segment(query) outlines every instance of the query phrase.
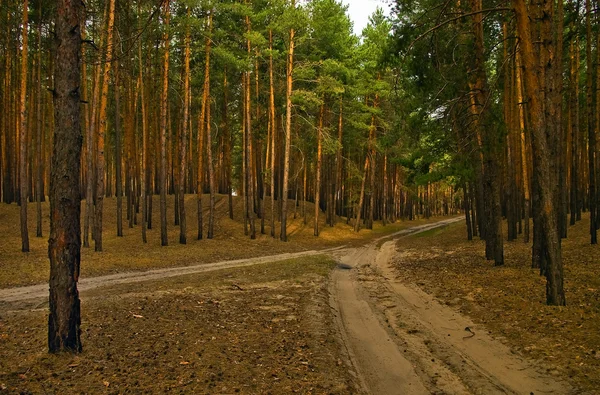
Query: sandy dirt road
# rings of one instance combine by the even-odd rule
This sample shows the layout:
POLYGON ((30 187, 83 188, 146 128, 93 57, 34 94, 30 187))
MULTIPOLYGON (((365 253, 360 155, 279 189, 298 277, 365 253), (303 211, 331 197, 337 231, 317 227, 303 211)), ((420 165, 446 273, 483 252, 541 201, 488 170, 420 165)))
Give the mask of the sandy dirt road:
POLYGON ((505 345, 489 336, 486 331, 450 307, 441 304, 412 284, 404 284, 396 280, 390 262, 396 251, 394 238, 425 231, 461 220, 453 219, 430 225, 408 229, 393 235, 389 241, 379 240, 359 249, 343 250, 334 253, 342 264, 333 275, 330 287, 330 301, 348 354, 365 392, 375 394, 565 394, 574 392, 564 383, 556 381, 555 377, 542 374, 532 363, 512 353, 505 345))
MULTIPOLYGON (((288 253, 254 258, 225 261, 206 264, 200 264, 183 267, 177 267, 137 272, 127 272, 115 274, 81 279, 78 284, 78 288, 81 293, 101 287, 105 287, 122 284, 135 283, 156 280, 185 275, 212 271, 229 268, 249 266, 265 263, 278 262, 290 259, 309 256, 324 255, 332 253, 344 247, 336 248, 316 251, 316 250, 293 253, 288 253)), ((7 303, 22 302, 30 300, 47 300, 48 296, 48 284, 39 284, 37 285, 21 287, 0 289, 0 303, 7 303)))

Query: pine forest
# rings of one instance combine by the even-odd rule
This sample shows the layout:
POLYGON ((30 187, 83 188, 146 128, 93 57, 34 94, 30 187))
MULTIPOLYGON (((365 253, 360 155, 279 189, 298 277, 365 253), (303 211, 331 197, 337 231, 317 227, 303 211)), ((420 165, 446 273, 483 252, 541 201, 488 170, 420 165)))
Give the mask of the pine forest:
POLYGON ((600 256, 597 244, 600 217, 600 0, 1 0, 0 11, 0 393, 327 393, 336 394, 597 393, 600 383, 600 256))

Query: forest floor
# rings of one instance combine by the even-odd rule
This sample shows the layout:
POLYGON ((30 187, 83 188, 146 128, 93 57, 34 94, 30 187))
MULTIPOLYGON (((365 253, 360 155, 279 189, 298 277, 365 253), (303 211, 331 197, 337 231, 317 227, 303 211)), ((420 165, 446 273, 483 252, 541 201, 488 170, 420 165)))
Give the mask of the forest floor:
POLYGON ((545 278, 539 276, 539 270, 531 268, 531 245, 523 243, 522 235, 516 241, 505 243, 505 267, 495 267, 485 260, 483 241, 466 241, 466 227, 463 222, 399 240, 396 246, 398 252, 393 260, 394 276, 401 284, 411 284, 461 314, 470 317, 481 329, 472 329, 476 334, 472 341, 477 340, 480 334, 489 334, 511 348, 515 354, 533 361, 540 368, 555 377, 567 379, 580 393, 600 393, 600 270, 600 257, 598 247, 589 244, 589 217, 584 214, 583 220, 568 229, 568 238, 562 242, 567 307, 550 307, 545 305, 545 278))
MULTIPOLYGON (((294 219, 294 203, 290 202, 288 210, 288 232, 290 243, 279 242, 279 222, 276 222, 275 239, 270 236, 270 201, 265 200, 265 234, 260 234, 260 219, 256 219, 257 239, 252 240, 244 234, 241 199, 234 198, 234 220, 229 219, 227 195, 216 195, 215 236, 212 240, 206 239, 206 228, 208 220, 208 198, 203 199, 204 240, 197 240, 197 204, 195 195, 186 195, 187 245, 179 245, 179 226, 175 226, 173 220, 173 196, 168 196, 168 225, 169 247, 160 247, 159 206, 157 196, 153 200, 153 229, 148 231, 148 244, 142 244, 140 224, 129 228, 125 215, 126 207, 124 198, 123 237, 116 237, 116 198, 107 198, 104 202, 103 253, 94 252, 94 242, 90 241, 91 248, 82 248, 81 278, 86 278, 118 273, 162 268, 177 267, 287 253, 324 249, 346 245, 359 245, 375 237, 411 226, 434 222, 435 218, 394 223, 385 227, 375 222, 373 231, 365 230, 357 233, 340 218, 334 228, 325 225, 325 214, 320 215, 320 237, 313 237, 314 204, 306 203, 307 220, 305 225, 301 215, 303 207, 297 207, 297 215, 294 219)), ((0 288, 47 283, 49 276, 49 264, 47 252, 49 229, 49 206, 47 202, 42 204, 43 220, 43 238, 35 238, 35 204, 30 204, 28 217, 31 253, 21 253, 21 244, 19 224, 19 209, 17 205, 0 204, 0 284, 0 288)), ((86 211, 82 203, 82 215, 86 211)))
MULTIPOLYGON (((27 256, 40 261, 27 262, 10 251, 19 247, 17 228, 0 245, 0 271, 1 275, 0 290, 0 393, 172 393, 385 393, 393 394, 594 393, 599 384, 598 265, 595 248, 587 245, 585 220, 570 229, 570 239, 564 243, 568 308, 548 308, 544 303, 544 282, 529 266, 528 246, 521 242, 506 243, 506 268, 495 268, 484 259, 482 241, 466 242, 462 218, 406 222, 356 234, 341 222, 334 228, 323 227, 323 240, 312 237, 312 221, 292 220, 292 243, 280 243, 262 235, 246 244, 242 225, 227 218, 226 206, 220 205, 215 240, 190 241, 186 247, 176 244, 178 230, 171 225, 172 246, 161 249, 156 229, 146 246, 142 246, 138 228, 125 230, 125 238, 113 236, 113 218, 108 217, 103 254, 85 248, 82 266, 83 353, 78 356, 46 354, 47 285, 18 286, 46 281, 45 243, 34 237, 36 249, 27 256), (27 265, 33 274, 23 281, 11 277, 20 274, 10 265, 27 265), (103 259, 109 259, 108 268, 102 267, 103 259)), ((18 211, 15 207, 0 212, 0 227, 18 223, 18 211)))
POLYGON ((352 393, 356 391, 338 341, 328 302, 327 277, 336 264, 331 258, 320 256, 232 269, 228 269, 132 284, 124 284, 82 293, 83 327, 82 340, 85 351, 79 355, 49 355, 46 350, 46 307, 22 309, 0 309, 0 392, 30 394, 53 393, 60 394, 83 393, 198 393, 352 393))

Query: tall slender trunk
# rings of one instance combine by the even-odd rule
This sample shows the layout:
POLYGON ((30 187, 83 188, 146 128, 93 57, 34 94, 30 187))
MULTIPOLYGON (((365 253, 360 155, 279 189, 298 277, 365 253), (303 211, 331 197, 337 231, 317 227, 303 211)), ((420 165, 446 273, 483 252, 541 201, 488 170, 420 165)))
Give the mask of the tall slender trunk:
POLYGON ((528 142, 526 138, 525 119, 525 111, 523 99, 522 68, 519 51, 516 55, 517 70, 516 71, 516 82, 517 98, 519 109, 519 124, 521 144, 522 177, 523 181, 524 205, 525 218, 524 229, 524 242, 529 244, 530 234, 530 218, 531 204, 530 183, 528 167, 529 162, 527 152, 527 146, 528 142))
POLYGON ((387 175, 388 169, 388 158, 387 154, 384 155, 383 178, 383 196, 382 200, 383 204, 382 211, 382 220, 383 226, 387 226, 388 214, 388 210, 387 206, 388 202, 388 173, 387 175))
POLYGON ((115 154, 116 167, 115 171, 116 175, 117 218, 117 237, 123 237, 122 198, 122 184, 121 169, 122 159, 121 136, 120 107, 120 95, 119 66, 118 62, 115 62, 114 75, 114 87, 115 109, 115 144, 116 156, 115 154))
POLYGON ((144 244, 147 243, 148 202, 147 196, 148 190, 148 182, 150 181, 148 163, 148 131, 146 113, 146 108, 143 73, 142 54, 142 48, 141 44, 138 46, 139 68, 140 92, 141 122, 142 124, 142 150, 141 157, 142 165, 141 188, 142 212, 142 240, 144 244))
POLYGON ((205 66, 202 101, 198 124, 198 160, 197 183, 198 226, 198 230, 197 239, 200 240, 203 238, 203 221, 202 198, 204 183, 203 150, 205 132, 207 107, 209 103, 210 75, 210 62, 211 46, 212 42, 210 38, 212 30, 212 21, 213 15, 210 11, 207 21, 207 28, 209 33, 205 41, 205 66))
POLYGON ((100 252, 103 250, 102 238, 103 216, 103 203, 105 192, 105 156, 104 152, 105 148, 106 124, 106 113, 110 71, 113 59, 113 36, 114 18, 115 0, 110 0, 109 3, 106 49, 100 105, 98 130, 97 157, 96 201, 94 235, 95 251, 100 252))
POLYGON ((209 190, 210 194, 209 205, 209 214, 207 236, 208 239, 212 239, 214 235, 215 200, 215 196, 216 190, 214 168, 213 162, 212 147, 211 118, 211 111, 210 100, 209 100, 206 111, 207 112, 206 117, 207 122, 206 129, 206 145, 207 159, 209 183, 209 190))
POLYGON ((594 94, 593 89, 593 69, 592 47, 591 10, 591 0, 586 0, 586 46, 587 74, 586 78, 587 82, 587 93, 586 97, 587 111, 588 139, 588 153, 589 157, 588 161, 589 169, 589 198, 590 228, 591 244, 598 244, 597 235, 596 179, 596 140, 595 119, 593 98, 594 94))
POLYGON ((359 199, 358 205, 356 209, 356 216, 354 226, 354 231, 357 232, 360 230, 360 223, 361 217, 364 201, 366 182, 367 177, 368 173, 370 153, 370 150, 367 150, 364 166, 363 174, 359 199))
MULTIPOLYGON (((283 173, 282 193, 280 198, 282 202, 281 219, 281 228, 280 239, 283 241, 287 241, 287 206, 289 175, 289 168, 291 145, 291 132, 292 110, 292 103, 291 99, 293 87, 293 75, 295 40, 295 31, 292 27, 289 34, 289 49, 287 59, 286 90, 286 114, 285 137, 284 162, 283 173)), ((292 8, 295 8, 295 0, 291 1, 292 8)))
POLYGON ((579 92, 578 85, 579 85, 577 61, 578 54, 578 39, 574 37, 574 42, 571 42, 570 49, 571 66, 570 75, 570 97, 569 101, 570 109, 571 143, 571 179, 570 214, 570 226, 575 225, 577 218, 579 195, 579 184, 578 186, 579 174, 578 164, 579 150, 578 144, 579 138, 579 99, 578 101, 579 92))
MULTIPOLYGON (((488 201, 489 215, 487 215, 486 242, 487 257, 494 260, 496 266, 504 265, 504 260, 502 230, 500 196, 500 185, 499 152, 502 152, 496 128, 488 122, 490 110, 487 108, 489 96, 485 66, 483 27, 483 16, 480 12, 472 16, 472 25, 474 36, 474 48, 473 69, 471 85, 472 96, 475 106, 472 110, 477 116, 475 125, 481 132, 483 147, 484 166, 483 170, 485 195, 488 201)), ((481 0, 470 0, 472 11, 480 11, 482 7, 481 0)))
MULTIPOLYGON (((42 237, 42 200, 44 199, 43 192, 43 178, 42 141, 44 138, 42 118, 43 109, 42 90, 42 81, 41 77, 42 69, 41 65, 42 53, 42 20, 42 2, 39 3, 38 22, 38 38, 37 87, 37 114, 36 118, 37 124, 37 131, 35 160, 37 164, 36 171, 36 209, 37 213, 36 217, 36 237, 42 237)), ((85 86, 83 86, 84 100, 85 102, 85 86)), ((0 165, 0 173, 3 171, 0 165)), ((0 189, 2 183, 0 180, 0 189)))
POLYGON ((48 334, 48 350, 54 353, 64 351, 81 352, 80 305, 77 284, 79 276, 81 239, 80 216, 80 205, 81 199, 79 182, 81 153, 80 104, 79 90, 80 80, 81 20, 83 2, 68 0, 58 0, 55 30, 56 34, 56 55, 54 104, 55 116, 55 126, 50 185, 50 234, 48 252, 50 263, 48 334))
POLYGON ((228 105, 228 90, 227 69, 225 68, 224 72, 223 89, 224 91, 222 116, 223 122, 222 132, 226 141, 225 148, 226 175, 229 210, 229 215, 230 219, 234 220, 232 176, 232 138, 229 126, 227 109, 228 105))
POLYGON ((322 141, 323 127, 325 107, 325 98, 323 98, 323 102, 320 109, 319 122, 317 129, 317 158, 315 180, 315 206, 314 229, 314 236, 319 236, 319 221, 320 205, 321 183, 322 161, 322 141))
POLYGON ((160 103, 160 170, 160 201, 161 235, 161 246, 168 246, 167 221, 167 130, 167 118, 168 96, 169 74, 169 42, 170 0, 165 0, 164 7, 165 30, 163 34, 163 41, 164 49, 163 62, 162 91, 160 103))
MULTIPOLYGON (((94 192, 95 156, 95 145, 97 121, 97 111, 100 92, 101 72, 102 55, 98 56, 99 64, 95 66, 92 99, 90 106, 89 121, 86 138, 86 165, 87 169, 86 192, 86 208, 84 222, 83 247, 89 247, 89 228, 92 227, 92 239, 94 231, 93 229, 94 207, 94 192)), ((108 6, 107 2, 105 11, 103 20, 107 19, 106 18, 108 6)), ((100 48, 103 44, 103 37, 100 38, 100 48)))
POLYGON ((343 143, 343 108, 343 97, 340 97, 340 103, 338 125, 338 149, 336 157, 336 176, 335 180, 336 186, 334 193, 335 193, 334 204, 334 219, 337 214, 338 210, 340 217, 343 211, 342 174, 342 169, 343 161, 342 163, 343 143), (336 211, 335 207, 339 207, 337 211, 336 211))
MULTIPOLYGON (((184 56, 184 101, 183 116, 180 139, 179 138, 180 146, 179 187, 179 203, 180 235, 179 240, 180 244, 187 244, 186 227, 185 192, 185 183, 187 167, 187 149, 189 118, 190 89, 189 85, 190 77, 190 22, 188 19, 186 27, 184 56)), ((187 18, 190 19, 190 9, 188 5, 187 12, 187 18)))
POLYGON ((271 237, 275 238, 275 185, 276 141, 276 133, 277 129, 276 124, 277 120, 275 110, 274 78, 273 73, 273 56, 272 52, 273 48, 273 34, 272 30, 269 30, 269 45, 270 51, 269 60, 269 125, 270 141, 267 143, 270 144, 270 166, 268 162, 267 164, 270 168, 270 185, 271 217, 271 237))
POLYGON ((27 222, 27 205, 28 191, 27 162, 28 154, 27 150, 28 134, 26 92, 27 94, 28 58, 28 15, 29 9, 28 4, 28 0, 23 0, 22 34, 21 65, 20 86, 20 105, 19 114, 20 120, 19 124, 20 134, 20 155, 19 162, 20 176, 19 180, 20 188, 20 221, 22 248, 22 252, 29 252, 29 238, 27 222))

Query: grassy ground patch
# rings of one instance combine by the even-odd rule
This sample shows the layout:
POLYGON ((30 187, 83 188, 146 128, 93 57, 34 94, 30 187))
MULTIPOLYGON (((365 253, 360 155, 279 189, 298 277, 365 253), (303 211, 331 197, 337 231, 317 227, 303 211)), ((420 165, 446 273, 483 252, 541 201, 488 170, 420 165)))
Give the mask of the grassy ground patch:
POLYGON ((445 229, 401 239, 398 243, 399 254, 395 261, 398 275, 406 281, 414 282, 446 303, 454 306, 488 328, 491 333, 507 343, 516 351, 536 360, 551 373, 569 379, 583 391, 595 392, 600 386, 600 288, 600 247, 589 245, 589 222, 587 217, 582 221, 569 229, 569 238, 563 241, 563 260, 565 268, 565 284, 567 308, 545 306, 545 278, 539 276, 538 270, 531 269, 531 245, 523 243, 522 239, 505 244, 505 266, 497 268, 485 260, 483 241, 467 241, 465 223, 457 223, 445 229))
POLYGON ((82 295, 84 353, 78 356, 64 355, 48 355, 46 349, 46 309, 0 311, 0 387, 12 393, 192 393, 353 393, 357 391, 340 352, 328 302, 326 279, 336 263, 325 257, 311 257, 257 266, 218 271, 141 284, 123 285, 108 289, 98 289, 82 295))

